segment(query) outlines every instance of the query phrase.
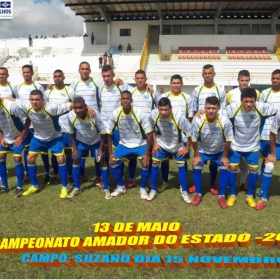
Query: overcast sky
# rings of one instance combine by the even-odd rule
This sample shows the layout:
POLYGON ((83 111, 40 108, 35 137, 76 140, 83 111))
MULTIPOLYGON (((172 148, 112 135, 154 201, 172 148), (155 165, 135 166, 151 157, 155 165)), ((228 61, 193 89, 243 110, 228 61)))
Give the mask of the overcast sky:
POLYGON ((50 38, 54 34, 58 34, 60 38, 62 34, 66 33, 70 36, 77 36, 83 33, 83 18, 80 16, 75 16, 75 13, 68 6, 67 8, 62 0, 13 0, 13 19, 0 19, 0 39, 9 38, 24 38, 31 34, 33 38, 36 35, 45 35, 50 38))

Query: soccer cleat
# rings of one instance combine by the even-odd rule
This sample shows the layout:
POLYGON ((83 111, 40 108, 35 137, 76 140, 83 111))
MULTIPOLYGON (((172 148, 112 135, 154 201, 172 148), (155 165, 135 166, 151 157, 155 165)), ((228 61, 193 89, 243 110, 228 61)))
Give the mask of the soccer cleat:
POLYGON ((236 200, 236 196, 230 195, 228 198, 227 205, 229 206, 233 206, 235 204, 236 200))
POLYGON ((148 197, 148 195, 145 189, 146 188, 140 188, 140 195, 141 199, 146 200, 148 197))
POLYGON ((220 196, 218 200, 218 202, 220 206, 220 207, 224 209, 228 207, 227 203, 224 196, 220 196))
POLYGON ((123 189, 118 186, 117 187, 114 191, 114 192, 111 193, 111 196, 114 197, 115 197, 121 194, 125 194, 126 193, 126 189, 123 189))
POLYGON ((33 186, 30 186, 28 190, 22 193, 22 196, 27 196, 36 192, 38 192, 39 189, 33 186))
POLYGON ((103 189, 104 187, 104 186, 101 176, 96 176, 95 180, 96 184, 96 185, 99 189, 103 189))
POLYGON ((23 194, 23 190, 20 188, 16 188, 16 189, 14 193, 14 198, 18 198, 19 197, 23 194))
POLYGON ((192 202, 190 197, 188 193, 182 193, 181 196, 183 199, 185 203, 190 204, 192 202))
POLYGON ((147 201, 151 201, 154 200, 157 195, 157 192, 153 190, 151 190, 147 198, 147 201))
POLYGON ((80 192, 80 190, 78 189, 73 189, 67 196, 67 198, 73 198, 73 197, 78 195, 80 192))
POLYGON ((261 199, 255 207, 256 210, 261 210, 262 209, 266 206, 267 202, 267 200, 261 199))
POLYGON ((30 178, 29 174, 25 174, 23 181, 24 184, 29 182, 30 180, 30 178))
POLYGON ((0 194, 7 193, 8 192, 8 188, 2 187, 0 187, 0 194))
POLYGON ((240 191, 244 194, 245 194, 247 190, 246 191, 246 187, 244 183, 242 183, 239 185, 240 191))
POLYGON ((192 205, 197 206, 202 200, 202 196, 198 194, 196 194, 192 202, 191 203, 192 205))
POLYGON ((252 196, 248 196, 247 198, 246 196, 246 201, 249 206, 253 208, 257 206, 256 205, 254 198, 252 196))
POLYGON ((64 199, 67 198, 68 194, 67 188, 62 188, 60 194, 60 198, 64 199))
POLYGON ((210 185, 210 188, 209 186, 211 194, 214 195, 218 195, 219 193, 217 190, 217 189, 215 185, 210 185))
POLYGON ((195 192, 196 190, 194 183, 189 189, 188 192, 191 194, 195 192))
POLYGON ((129 181, 125 183, 125 188, 127 189, 131 189, 135 187, 136 187, 136 185, 134 181, 129 181))
POLYGON ((109 190, 106 190, 105 193, 105 199, 109 200, 110 199, 112 198, 111 194, 109 190))
POLYGON ((169 184, 170 183, 165 182, 163 182, 163 184, 157 188, 157 190, 159 193, 164 192, 167 188, 168 190, 169 184))
POLYGON ((43 184, 45 185, 49 185, 50 183, 50 176, 47 174, 45 174, 45 176, 43 184))

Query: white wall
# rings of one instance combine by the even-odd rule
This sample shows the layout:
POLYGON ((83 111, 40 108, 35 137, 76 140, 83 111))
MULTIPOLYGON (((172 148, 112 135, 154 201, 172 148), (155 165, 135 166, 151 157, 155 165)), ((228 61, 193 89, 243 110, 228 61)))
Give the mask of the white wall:
POLYGON ((107 39, 107 23, 103 22, 85 22, 84 25, 84 34, 85 32, 87 33, 89 37, 85 37, 84 39, 85 46, 90 45, 91 45, 91 35, 93 31, 95 39, 93 44, 98 45, 106 45, 108 44, 107 39))
POLYGON ((173 50, 177 50, 179 46, 219 46, 220 49, 223 50, 228 46, 259 46, 266 47, 270 50, 273 50, 273 46, 276 41, 276 35, 202 35, 204 36, 198 35, 160 35, 160 39, 159 44, 161 44, 162 53, 169 53, 170 48, 172 45, 173 50))

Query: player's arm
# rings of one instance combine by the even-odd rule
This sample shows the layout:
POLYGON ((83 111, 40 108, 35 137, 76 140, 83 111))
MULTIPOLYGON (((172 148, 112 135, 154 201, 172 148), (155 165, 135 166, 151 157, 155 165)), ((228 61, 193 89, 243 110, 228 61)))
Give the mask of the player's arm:
POLYGON ((74 159, 78 158, 78 155, 76 143, 75 135, 73 132, 71 135, 70 133, 73 150, 72 153, 72 158, 74 159))
POLYGON ((198 145, 197 141, 193 141, 192 144, 192 145, 194 152, 193 167, 193 168, 197 166, 196 165, 200 162, 202 163, 202 160, 199 154, 198 149, 198 145))
POLYGON ((153 138, 153 132, 151 132, 147 134, 147 139, 146 152, 145 154, 142 158, 142 162, 144 166, 144 167, 148 167, 150 163, 150 152, 152 144, 153 138))
POLYGON ((161 152, 161 148, 157 141, 157 137, 155 132, 154 131, 152 135, 153 139, 153 144, 152 155, 156 155, 154 154, 158 155, 158 151, 160 150, 161 152))
POLYGON ((190 123, 186 117, 182 115, 179 119, 178 122, 178 124, 180 128, 187 137, 188 139, 186 146, 185 146, 177 152, 177 155, 183 157, 187 154, 189 150, 191 145, 191 141, 192 127, 190 124, 190 123))
POLYGON ((17 99, 10 97, 0 97, 0 99, 4 99, 12 101, 15 101, 17 99))
POLYGON ((177 155, 183 157, 187 154, 191 145, 191 137, 188 137, 187 145, 185 146, 177 152, 177 155))
POLYGON ((270 135, 270 146, 271 154, 266 158, 265 163, 265 164, 269 162, 277 163, 276 162, 276 134, 274 134, 271 130, 270 135))
POLYGON ((12 144, 16 147, 20 146, 24 140, 26 136, 26 135, 28 132, 31 122, 30 118, 28 116, 25 120, 24 127, 21 133, 21 135, 16 138, 14 144, 12 144))
POLYGON ((230 141, 226 141, 224 147, 224 152, 220 162, 223 163, 226 168, 229 168, 229 163, 228 156, 231 142, 230 141))

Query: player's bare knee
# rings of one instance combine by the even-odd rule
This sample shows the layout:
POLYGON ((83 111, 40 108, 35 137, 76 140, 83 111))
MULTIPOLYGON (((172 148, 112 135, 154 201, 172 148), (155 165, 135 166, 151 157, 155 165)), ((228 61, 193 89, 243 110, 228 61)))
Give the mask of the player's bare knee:
POLYGON ((65 163, 65 159, 64 156, 56 156, 58 164, 64 164, 65 163))
POLYGON ((37 154, 32 154, 28 153, 27 160, 28 163, 35 163, 37 156, 37 154))
POLYGON ((258 168, 249 167, 249 171, 251 174, 255 174, 258 173, 258 168))
POLYGON ((160 162, 156 161, 152 161, 152 166, 155 167, 159 167, 160 162))
POLYGON ((230 165, 230 171, 237 172, 238 168, 238 166, 236 165, 230 165))
POLYGON ((19 164, 20 163, 22 162, 22 157, 20 156, 15 156, 14 158, 14 162, 19 164))

